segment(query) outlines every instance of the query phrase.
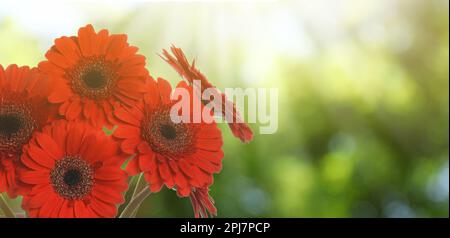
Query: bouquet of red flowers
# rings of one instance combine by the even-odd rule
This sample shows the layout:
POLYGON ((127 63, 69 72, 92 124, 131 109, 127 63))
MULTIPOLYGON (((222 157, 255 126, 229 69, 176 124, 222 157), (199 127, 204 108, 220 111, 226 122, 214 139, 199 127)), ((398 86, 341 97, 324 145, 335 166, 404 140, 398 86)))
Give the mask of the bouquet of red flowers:
MULTIPOLYGON (((146 68, 146 58, 138 53, 138 48, 127 43, 127 34, 110 34, 106 29, 96 32, 90 24, 78 30, 78 35, 58 38, 45 55, 47 60, 40 63, 37 68, 13 65, 5 67, 0 65, 0 192, 6 192, 10 197, 23 196, 22 206, 28 217, 134 217, 141 203, 149 194, 158 192, 164 187, 175 190, 178 197, 189 197, 196 217, 207 217, 218 213, 208 192, 213 182, 213 175, 221 171, 224 156, 222 135, 213 115, 219 114, 225 117, 234 135, 244 142, 251 142, 253 135, 251 129, 241 118, 235 106, 225 95, 215 88, 195 66, 195 62, 189 63, 181 49, 172 46, 170 53, 164 49, 161 56, 183 77, 174 90, 166 79, 154 79, 146 68), (174 121, 173 114, 181 114, 188 119, 198 117, 196 110, 173 110, 180 104, 191 106, 196 104, 202 111, 213 108, 209 113, 203 113, 197 122, 174 121), (139 176, 130 200, 125 202, 124 196, 129 187, 129 176, 139 176), (210 101, 197 95, 207 90, 212 91, 214 96, 210 101), (178 88, 189 96, 182 99, 173 96, 178 88), (126 202, 125 208, 119 216, 117 206, 126 202)), ((14 217, 2 197, 0 204, 6 214, 14 217)))

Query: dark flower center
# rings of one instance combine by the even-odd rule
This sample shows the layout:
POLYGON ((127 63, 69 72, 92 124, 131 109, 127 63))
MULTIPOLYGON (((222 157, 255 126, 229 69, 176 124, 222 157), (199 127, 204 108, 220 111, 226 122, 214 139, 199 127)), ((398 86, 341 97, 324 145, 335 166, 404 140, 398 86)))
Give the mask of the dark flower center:
POLYGON ((17 115, 0 115, 0 134, 1 134, 9 138, 14 134, 18 132, 21 129, 22 125, 20 118, 17 117, 17 115))
POLYGON ((71 169, 66 172, 65 173, 63 177, 63 181, 69 186, 74 186, 78 184, 81 180, 81 172, 75 169, 71 169))
POLYGON ((106 84, 107 80, 103 72, 99 70, 94 68, 86 72, 85 73, 82 77, 82 79, 86 85, 88 87, 92 89, 98 89, 103 88, 106 84))
POLYGON ((114 67, 112 63, 102 58, 93 57, 84 59, 68 73, 68 77, 71 82, 72 89, 81 96, 90 98, 91 99, 104 99, 110 97, 114 92, 115 87, 116 83, 118 77, 113 69, 114 67))
POLYGON ((175 139, 177 135, 176 133, 176 129, 171 125, 161 125, 160 127, 160 131, 161 135, 165 137, 167 139, 171 140, 175 139))
POLYGON ((69 156, 55 162, 55 166, 52 170, 50 174, 51 180, 53 187, 57 194, 64 198, 71 200, 81 199, 90 193, 94 184, 93 169, 87 162, 78 157, 71 157, 69 156))
POLYGON ((25 144, 29 141, 33 132, 36 127, 36 123, 33 118, 31 110, 24 104, 4 104, 2 105, 0 100, 0 155, 6 153, 9 155, 17 155, 21 153, 22 147, 25 144))
POLYGON ((171 107, 154 112, 145 113, 145 117, 142 123, 142 137, 151 147, 153 151, 163 154, 170 158, 176 158, 182 154, 191 153, 194 149, 195 128, 192 124, 180 123, 174 123, 170 117, 170 108, 171 107))

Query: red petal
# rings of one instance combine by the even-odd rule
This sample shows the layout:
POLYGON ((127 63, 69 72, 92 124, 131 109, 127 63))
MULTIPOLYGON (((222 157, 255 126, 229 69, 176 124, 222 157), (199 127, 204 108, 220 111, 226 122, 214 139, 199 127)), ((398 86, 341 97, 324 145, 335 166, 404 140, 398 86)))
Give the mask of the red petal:
POLYGON ((223 144, 223 142, 221 138, 219 139, 197 139, 196 146, 197 148, 209 151, 219 151, 221 148, 223 144))
POLYGON ((79 150, 79 154, 83 157, 83 159, 91 163, 92 163, 98 159, 98 149, 99 145, 98 144, 97 135, 93 133, 84 137, 83 142, 80 146, 79 150))
POLYGON ((98 42, 99 50, 98 52, 94 52, 97 56, 100 55, 104 55, 106 52, 107 48, 109 44, 108 43, 110 39, 109 38, 109 34, 107 30, 103 29, 98 32, 97 37, 98 42))
POLYGON ((20 173, 20 180, 28 184, 39 184, 50 183, 50 177, 49 172, 45 172, 29 171, 25 171, 20 173))
POLYGON ((139 126, 140 126, 141 122, 137 118, 132 115, 130 110, 126 110, 125 108, 121 108, 114 111, 114 115, 120 120, 124 122, 126 122, 132 125, 139 126))
POLYGON ((221 169, 221 165, 216 165, 211 163, 207 160, 202 159, 198 158, 191 158, 194 159, 197 166, 206 172, 211 174, 214 173, 219 173, 221 169))
POLYGON ((104 166, 95 171, 95 173, 94 177, 97 179, 108 181, 113 180, 118 180, 123 178, 126 177, 126 176, 123 170, 116 166, 104 166))
POLYGON ((79 29, 78 34, 78 42, 80 46, 81 52, 84 55, 82 56, 88 57, 92 55, 91 44, 91 36, 92 38, 95 34, 95 32, 92 26, 93 25, 86 25, 88 26, 79 29))
POLYGON ((122 151, 128 154, 133 154, 136 152, 136 148, 139 143, 141 142, 141 138, 137 137, 133 137, 135 138, 129 138, 125 140, 121 143, 121 147, 122 151))
POLYGON ((92 217, 89 212, 88 209, 88 208, 83 201, 82 201, 76 200, 78 201, 74 201, 74 209, 75 217, 80 218, 88 218, 92 217))
POLYGON ((52 63, 56 65, 61 68, 69 68, 73 66, 73 62, 71 62, 65 57, 55 50, 49 50, 45 55, 46 58, 52 63))
POLYGON ((40 146, 41 148, 45 149, 45 150, 49 156, 50 155, 53 159, 58 159, 62 157, 63 156, 63 152, 61 151, 59 147, 53 139, 47 135, 42 133, 38 133, 36 136, 36 140, 40 146))
POLYGON ((49 194, 45 192, 41 192, 31 197, 30 198, 27 203, 27 206, 31 208, 38 208, 42 206, 48 199, 49 198, 49 194))
MULTIPOLYGON (((31 159, 30 160, 30 156, 24 155, 21 157, 21 161, 23 165, 32 170, 42 170, 47 168, 35 162, 31 159)), ((0 187, 1 187, 3 183, 0 183, 0 187)), ((48 167, 47 169, 49 169, 48 167)), ((1 169, 0 171, 1 173, 1 169)), ((0 177, 1 179, 1 175, 0 177)), ((1 191, 3 191, 2 189, 1 191)))
POLYGON ((81 104, 79 100, 75 100, 73 101, 72 101, 66 111, 65 115, 68 120, 73 120, 77 118, 78 118, 79 114, 80 114, 82 109, 81 104))
POLYGON ((161 101, 161 100, 158 88, 158 84, 151 78, 150 77, 146 86, 147 92, 144 97, 145 104, 151 109, 155 109, 156 108, 160 105, 161 101))
POLYGON ((51 158, 50 157, 50 156, 41 149, 39 147, 31 145, 28 149, 27 152, 30 158, 37 163, 49 169, 52 169, 54 166, 55 160, 51 158))
POLYGON ((179 162, 179 167, 182 171, 185 174, 189 177, 191 177, 191 178, 195 176, 192 170, 192 166, 184 159, 180 159, 179 162))
POLYGON ((117 204, 121 204, 125 202, 123 195, 119 192, 106 186, 97 184, 93 189, 92 192, 93 195, 106 203, 117 204))
POLYGON ((189 195, 190 193, 190 188, 187 180, 185 176, 181 173, 176 173, 174 177, 175 184, 177 185, 177 191, 181 197, 185 197, 189 195))
POLYGON ((244 143, 247 143, 253 140, 253 133, 249 126, 245 123, 228 123, 229 126, 232 131, 233 135, 238 138, 244 143))
POLYGON ((80 146, 82 143, 83 135, 83 131, 81 128, 77 127, 70 129, 67 134, 66 149, 66 153, 69 155, 79 155, 80 150, 80 146))
POLYGON ((161 78, 158 78, 158 87, 161 101, 165 104, 169 104, 171 100, 170 101, 171 91, 172 91, 171 86, 168 81, 165 80, 161 78))
POLYGON ((50 217, 53 218, 59 218, 61 209, 65 201, 65 200, 60 197, 59 196, 55 203, 52 204, 52 205, 54 208, 52 212, 50 213, 50 217))
POLYGON ((66 85, 63 86, 59 87, 58 87, 50 94, 48 98, 49 102, 54 103, 60 103, 64 102, 69 99, 73 95, 71 91, 68 89, 66 85))
POLYGON ((136 138, 140 137, 141 133, 140 128, 138 127, 125 125, 121 125, 114 131, 113 135, 114 137, 124 139, 132 138, 136 138))
POLYGON ((102 217, 110 218, 114 218, 116 215, 117 211, 116 207, 112 204, 105 203, 97 199, 94 199, 90 205, 91 208, 98 214, 102 217))
POLYGON ((58 216, 60 218, 73 218, 75 214, 74 215, 74 210, 73 201, 65 200, 62 205, 58 216))
MULTIPOLYGON (((140 92, 142 93, 146 91, 144 83, 137 80, 121 80, 117 82, 118 89, 119 88, 125 91, 126 92, 130 91, 133 92, 140 92)), ((143 69, 145 68, 141 66, 136 66, 138 67, 130 68, 128 69, 136 71, 142 68, 143 69)))
POLYGON ((39 216, 41 218, 49 218, 53 211, 58 208, 55 205, 58 201, 60 198, 54 195, 53 195, 48 196, 47 194, 47 199, 40 209, 39 216))
POLYGON ((152 171, 151 173, 148 172, 143 174, 146 180, 149 184, 150 186, 150 190, 154 193, 156 193, 160 191, 164 183, 163 182, 163 181, 159 175, 156 171, 152 171))
POLYGON ((64 116, 66 114, 67 110, 71 103, 70 101, 65 101, 61 106, 60 104, 58 111, 59 115, 64 116))
POLYGON ((154 167, 155 165, 155 154, 153 153, 149 153, 151 154, 147 154, 139 155, 139 159, 138 157, 140 171, 146 172, 151 170, 153 165, 154 167))
POLYGON ((163 180, 168 188, 172 188, 174 186, 174 182, 172 174, 166 162, 161 162, 163 163, 159 163, 158 166, 160 175, 163 180))
POLYGON ((83 110, 83 114, 85 118, 91 118, 93 113, 93 109, 94 111, 96 106, 95 104, 96 103, 91 100, 85 100, 83 110))
POLYGON ((217 139, 217 138, 221 139, 222 137, 221 131, 215 125, 213 126, 210 124, 206 124, 206 125, 202 127, 198 134, 198 138, 207 139, 217 139))
POLYGON ((138 149, 140 153, 145 154, 153 153, 152 149, 150 147, 147 142, 143 141, 138 145, 138 149))
POLYGON ((197 150, 193 156, 194 157, 195 157, 209 161, 217 165, 221 165, 222 164, 222 160, 224 156, 224 154, 222 150, 221 150, 217 152, 201 150, 197 150))
POLYGON ((59 52, 60 52, 69 60, 71 60, 72 64, 75 64, 79 59, 81 55, 77 45, 75 43, 70 37, 66 37, 64 36, 55 40, 55 46, 59 52))
POLYGON ((142 172, 139 167, 139 161, 137 157, 130 159, 125 169, 127 173, 129 176, 133 176, 142 172))
POLYGON ((195 175, 198 179, 200 181, 201 185, 200 187, 209 186, 212 184, 213 184, 213 176, 207 172, 197 167, 193 166, 193 170, 195 174, 195 175))

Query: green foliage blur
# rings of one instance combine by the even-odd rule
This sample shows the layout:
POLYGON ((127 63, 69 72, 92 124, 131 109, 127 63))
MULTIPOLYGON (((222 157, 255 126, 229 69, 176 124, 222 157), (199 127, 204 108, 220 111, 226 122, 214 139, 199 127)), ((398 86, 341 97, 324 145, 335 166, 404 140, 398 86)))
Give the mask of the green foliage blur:
MULTIPOLYGON (((115 33, 127 33, 131 44, 136 45, 148 59, 148 69, 154 77, 164 77, 174 84, 181 78, 156 55, 173 44, 184 49, 190 59, 196 57, 198 66, 219 88, 230 87, 279 88, 279 131, 270 135, 259 135, 259 124, 252 124, 256 138, 249 144, 242 144, 232 136, 226 125, 220 125, 223 130, 225 155, 222 172, 216 176, 211 192, 216 202, 219 217, 449 217, 449 2, 444 0, 424 0, 368 1, 343 0, 339 1, 281 1, 265 3, 130 3, 123 5, 95 3, 56 4, 53 9, 42 9, 24 4, 21 9, 38 12, 34 15, 24 16, 13 9, 13 2, 0 10, 0 63, 6 65, 11 63, 37 65, 54 38, 64 34, 74 35, 79 27, 91 22, 97 29, 106 28, 115 33)), ((193 217, 189 199, 179 199, 174 191, 165 190, 149 197, 138 212, 138 217, 193 217)), ((16 210, 20 212, 20 199, 10 201, 16 210)))

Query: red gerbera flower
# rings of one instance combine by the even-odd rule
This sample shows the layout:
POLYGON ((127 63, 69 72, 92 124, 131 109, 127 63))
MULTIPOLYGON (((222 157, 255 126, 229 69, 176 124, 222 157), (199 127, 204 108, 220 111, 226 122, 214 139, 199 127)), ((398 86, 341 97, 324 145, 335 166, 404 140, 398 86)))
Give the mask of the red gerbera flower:
POLYGON ((127 44, 127 35, 109 35, 108 30, 102 30, 96 33, 91 24, 79 29, 78 36, 60 38, 55 40, 55 45, 45 54, 48 60, 39 64, 39 69, 53 77, 55 86, 53 92, 48 98, 51 103, 60 104, 59 113, 69 120, 74 120, 79 118, 87 120, 96 127, 100 127, 106 125, 110 126, 115 124, 112 114, 113 108, 124 106, 131 107, 142 98, 145 81, 148 72, 145 67, 145 57, 137 54, 138 48, 127 44))
MULTIPOLYGON (((199 200, 195 194, 197 190, 210 186, 213 182, 213 174, 221 171, 223 152, 221 148, 223 143, 221 133, 213 119, 211 123, 175 123, 171 120, 170 113, 171 108, 177 101, 170 99, 171 87, 169 83, 160 77, 157 82, 150 80, 149 87, 149 92, 144 98, 144 103, 138 105, 132 109, 123 108, 115 111, 115 115, 123 123, 112 136, 121 140, 121 148, 125 153, 137 155, 127 164, 126 170, 131 176, 143 172, 152 192, 158 192, 164 184, 169 188, 175 188, 180 197, 194 196, 194 200, 199 200)), ((193 91, 185 82, 181 82, 177 87, 193 91)))
POLYGON ((235 104, 227 99, 226 96, 217 89, 208 81, 204 74, 201 73, 195 66, 195 60, 190 64, 187 60, 185 55, 181 49, 172 45, 171 50, 174 55, 173 57, 167 50, 163 50, 162 58, 167 62, 192 86, 195 79, 196 80, 200 80, 201 84, 201 92, 207 89, 216 89, 217 91, 217 95, 221 95, 222 99, 222 105, 218 105, 217 104, 218 108, 222 108, 222 115, 228 123, 229 126, 232 131, 233 135, 238 138, 243 142, 246 143, 250 142, 253 138, 253 133, 250 127, 244 121, 237 109, 235 104))
POLYGON ((29 144, 25 146, 18 172, 19 180, 25 184, 27 191, 24 195, 22 205, 23 209, 28 213, 29 217, 115 217, 117 213, 117 205, 124 202, 123 192, 127 189, 127 175, 120 167, 125 157, 120 155, 117 143, 102 132, 93 128, 85 123, 61 121, 55 121, 52 125, 43 128, 43 133, 35 133, 29 144))
POLYGON ((15 171, 15 164, 21 153, 23 145, 27 144, 34 132, 41 129, 49 120, 57 115, 55 110, 50 105, 47 101, 48 91, 48 81, 40 74, 36 68, 31 69, 27 66, 19 67, 16 65, 11 65, 5 69, 0 64, 0 192, 8 192, 11 197, 15 197, 14 191, 16 186, 15 171))

